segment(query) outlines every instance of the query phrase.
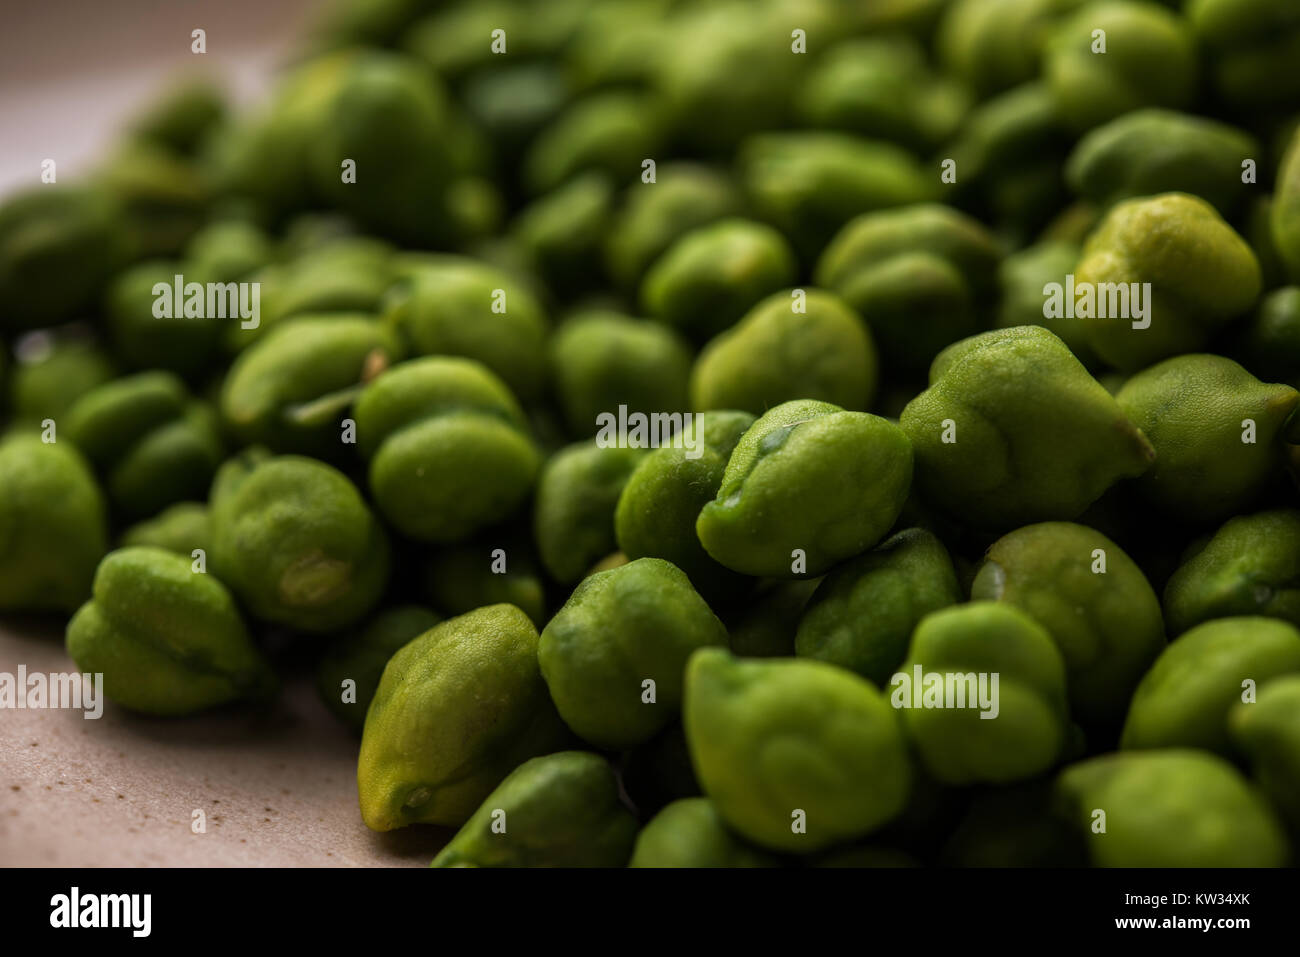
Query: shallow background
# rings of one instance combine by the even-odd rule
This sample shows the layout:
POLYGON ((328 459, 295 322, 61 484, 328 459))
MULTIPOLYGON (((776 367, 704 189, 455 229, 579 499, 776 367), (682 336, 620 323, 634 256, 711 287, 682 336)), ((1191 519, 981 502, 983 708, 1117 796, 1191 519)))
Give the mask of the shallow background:
POLYGON ((320 0, 41 0, 37 4, 3 0, 0 14, 0 195, 39 182, 41 160, 55 158, 60 177, 86 171, 113 142, 120 127, 181 75, 195 74, 214 77, 237 104, 259 100, 277 65, 283 62, 323 4, 320 0), (198 27, 207 30, 207 54, 191 54, 191 31, 198 27))
MULTIPOLYGON (((0 865, 121 866, 253 866, 426 865, 448 835, 442 828, 409 828, 391 835, 374 835, 360 822, 355 783, 357 740, 324 709, 306 678, 291 679, 275 710, 265 713, 231 710, 188 720, 153 720, 135 717, 108 703, 98 721, 72 711, 0 711, 0 865), (191 814, 197 808, 206 813, 207 833, 191 833, 191 814)), ((237 104, 258 100, 320 3, 308 0, 58 0, 21 5, 5 0, 0 37, 0 195, 38 182, 41 160, 53 157, 62 182, 93 166, 127 121, 180 75, 196 72, 219 79, 237 104), (208 54, 190 53, 190 30, 206 29, 208 54)), ((63 649, 60 623, 0 622, 0 671, 15 674, 21 662, 32 672, 64 672, 73 668, 63 649)))

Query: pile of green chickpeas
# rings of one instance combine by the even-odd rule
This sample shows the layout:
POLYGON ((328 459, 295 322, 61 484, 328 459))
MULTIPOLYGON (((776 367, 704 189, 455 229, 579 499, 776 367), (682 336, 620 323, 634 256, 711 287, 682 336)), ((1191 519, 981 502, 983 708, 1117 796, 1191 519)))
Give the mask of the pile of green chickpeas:
POLYGON ((260 107, 235 113, 206 81, 176 84, 89 176, 41 182, 0 202, 0 612, 63 616, 71 668, 103 675, 105 694, 122 709, 175 720, 210 708, 262 707, 307 666, 329 711, 358 734, 359 818, 376 831, 428 823, 456 829, 434 866, 1288 866, 1300 845, 1300 3, 1271 0, 356 0, 333 6, 260 107))

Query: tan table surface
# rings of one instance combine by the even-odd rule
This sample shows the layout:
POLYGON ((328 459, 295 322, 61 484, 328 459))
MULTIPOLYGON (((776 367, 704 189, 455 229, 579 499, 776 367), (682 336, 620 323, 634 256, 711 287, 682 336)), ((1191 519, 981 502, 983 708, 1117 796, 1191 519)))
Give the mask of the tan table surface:
MULTIPOLYGON (((323 708, 307 678, 292 680, 273 709, 264 713, 234 708, 188 719, 147 719, 106 703, 101 718, 90 721, 74 710, 0 710, 0 866, 426 866, 450 834, 446 829, 418 826, 387 834, 372 833, 361 821, 357 807, 355 764, 358 739, 323 708), (195 808, 206 811, 207 833, 191 833, 191 816, 195 808)), ((15 675, 20 662, 31 672, 68 672, 74 668, 63 649, 58 624, 41 628, 0 624, 0 671, 15 675)))
POLYGON ((0 36, 0 198, 14 190, 39 185, 43 159, 56 159, 60 182, 73 183, 99 163, 117 140, 124 126, 181 76, 204 76, 216 81, 238 107, 264 101, 274 69, 290 57, 324 0, 186 0, 182 4, 151 0, 54 0, 44 3, 6 4, 0 36), (201 27, 207 31, 207 54, 191 53, 191 30, 201 27))

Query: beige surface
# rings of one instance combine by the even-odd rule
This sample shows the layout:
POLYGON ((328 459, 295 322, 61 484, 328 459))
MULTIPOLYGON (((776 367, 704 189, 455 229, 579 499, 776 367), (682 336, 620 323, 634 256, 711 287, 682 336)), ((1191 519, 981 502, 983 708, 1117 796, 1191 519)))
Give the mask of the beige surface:
MULTIPOLYGON (((72 710, 0 710, 0 865, 44 866, 426 866, 450 832, 434 827, 413 827, 382 836, 369 831, 359 819, 355 781, 356 738, 326 711, 307 680, 292 681, 272 711, 227 710, 196 718, 167 720, 136 717, 107 702, 100 720, 88 720, 72 710), (198 808, 208 817, 206 834, 191 833, 191 815, 198 808)), ((21 630, 0 624, 0 672, 16 673, 20 662, 31 672, 72 671, 57 626, 39 629, 23 624, 21 630)))
POLYGON ((272 72, 291 56, 323 0, 187 0, 179 3, 156 0, 52 0, 44 3, 6 4, 0 20, 0 195, 38 184, 44 158, 56 159, 60 181, 74 181, 101 160, 123 126, 181 75, 200 75, 214 79, 237 105, 256 103, 265 97, 272 72), (202 27, 207 33, 207 54, 191 53, 191 30, 202 27))

